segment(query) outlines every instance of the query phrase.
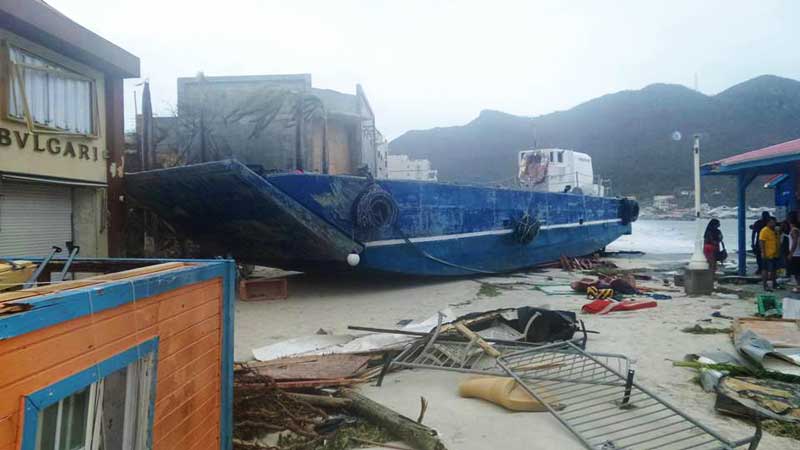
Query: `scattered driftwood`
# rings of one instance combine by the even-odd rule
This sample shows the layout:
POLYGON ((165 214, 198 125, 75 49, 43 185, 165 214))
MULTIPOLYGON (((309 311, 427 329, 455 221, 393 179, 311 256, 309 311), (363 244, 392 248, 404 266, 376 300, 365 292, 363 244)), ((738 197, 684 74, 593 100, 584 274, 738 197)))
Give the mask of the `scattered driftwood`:
POLYGON ((346 408, 350 406, 352 402, 351 400, 344 398, 339 398, 328 396, 297 393, 290 393, 292 392, 286 394, 291 398, 301 401, 313 406, 329 408, 346 408))
POLYGON ((435 431, 412 420, 350 389, 342 389, 342 395, 352 401, 351 410, 358 415, 380 426, 418 450, 446 450, 445 445, 439 440, 435 431))
POLYGON ((422 424, 424 417, 425 414, 427 410, 428 404, 427 400, 425 398, 421 396, 420 398, 421 404, 420 412, 416 422, 419 424, 422 424))
POLYGON ((271 378, 255 373, 251 369, 239 368, 234 371, 234 400, 233 404, 234 422, 234 437, 242 444, 235 447, 239 449, 258 449, 263 447, 246 442, 268 433, 288 430, 307 439, 308 442, 318 442, 324 438, 313 431, 314 427, 320 420, 328 417, 326 412, 304 401, 292 397, 277 387, 271 378))
POLYGON ((714 327, 704 327, 696 323, 693 327, 684 327, 681 331, 685 333, 696 334, 729 334, 733 331, 731 327, 718 328, 714 327))

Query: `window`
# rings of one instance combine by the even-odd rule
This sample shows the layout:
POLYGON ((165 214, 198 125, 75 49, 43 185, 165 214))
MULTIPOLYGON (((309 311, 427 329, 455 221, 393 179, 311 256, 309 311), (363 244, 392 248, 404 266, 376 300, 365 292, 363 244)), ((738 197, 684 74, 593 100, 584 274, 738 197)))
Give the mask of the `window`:
POLYGON ((563 163, 564 159, 564 155, 563 152, 558 152, 557 157, 558 157, 558 161, 559 163, 563 163))
POLYGON ((94 82, 88 78, 14 47, 9 47, 10 71, 10 86, 8 98, 8 113, 11 117, 26 121, 30 127, 61 132, 88 135, 94 134, 95 110, 94 82))
MULTIPOLYGON (((58 400, 52 400, 43 409, 35 408, 35 442, 23 442, 23 450, 148 450, 148 442, 152 399, 155 395, 154 388, 155 353, 151 353, 103 377, 98 381, 82 388, 58 400)), ((41 397, 46 399, 52 395, 52 389, 42 393, 41 397)))

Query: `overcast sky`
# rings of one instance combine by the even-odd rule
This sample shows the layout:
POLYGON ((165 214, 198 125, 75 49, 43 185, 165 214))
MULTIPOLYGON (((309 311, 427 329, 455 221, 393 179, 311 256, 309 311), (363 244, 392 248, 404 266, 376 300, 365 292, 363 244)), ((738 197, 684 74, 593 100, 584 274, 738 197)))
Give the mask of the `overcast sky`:
MULTIPOLYGON (((176 78, 203 72, 208 76, 292 73, 312 73, 314 86, 354 93, 356 82, 362 84, 376 114, 377 126, 391 139, 408 130, 464 124, 477 116, 481 109, 495 109, 519 115, 538 115, 565 109, 603 94, 629 89, 638 89, 655 82, 678 83, 693 87, 696 72, 700 91, 712 95, 744 80, 767 73, 800 80, 800 61, 797 50, 800 39, 800 1, 755 0, 690 1, 674 0, 540 1, 330 0, 229 0, 225 2, 200 0, 46 0, 74 20, 141 58, 142 76, 150 79, 156 114, 169 114, 176 102, 176 78)), ((136 81, 127 83, 128 126, 133 123, 133 94, 136 81)))

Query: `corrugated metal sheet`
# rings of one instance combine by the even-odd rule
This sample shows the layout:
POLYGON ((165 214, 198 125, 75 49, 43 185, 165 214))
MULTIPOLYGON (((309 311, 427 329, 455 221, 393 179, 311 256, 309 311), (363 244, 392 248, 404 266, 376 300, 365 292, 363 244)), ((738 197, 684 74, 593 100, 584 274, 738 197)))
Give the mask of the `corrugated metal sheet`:
POLYGON ((72 240, 72 214, 71 187, 33 183, 20 183, 2 182, 0 186, 0 255, 47 255, 53 245, 64 247, 66 241, 72 240))

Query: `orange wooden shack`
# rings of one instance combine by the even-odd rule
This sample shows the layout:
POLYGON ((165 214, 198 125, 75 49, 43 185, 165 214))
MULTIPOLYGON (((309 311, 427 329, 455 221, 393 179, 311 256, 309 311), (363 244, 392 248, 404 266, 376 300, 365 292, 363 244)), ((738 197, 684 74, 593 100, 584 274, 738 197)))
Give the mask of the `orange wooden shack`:
MULTIPOLYGON (((179 261, 105 260, 116 262, 116 267, 140 267, 97 276, 0 294, 0 450, 57 450, 230 449, 232 420, 233 308, 236 272, 233 261, 179 261)), ((103 260, 83 261, 89 271, 104 267, 103 260)))

